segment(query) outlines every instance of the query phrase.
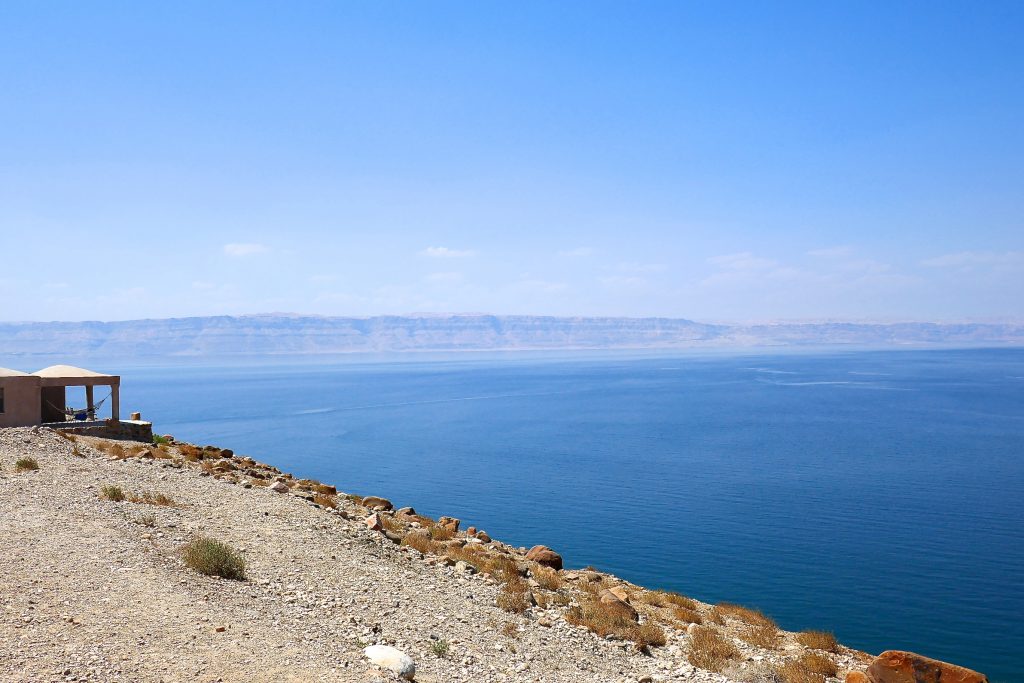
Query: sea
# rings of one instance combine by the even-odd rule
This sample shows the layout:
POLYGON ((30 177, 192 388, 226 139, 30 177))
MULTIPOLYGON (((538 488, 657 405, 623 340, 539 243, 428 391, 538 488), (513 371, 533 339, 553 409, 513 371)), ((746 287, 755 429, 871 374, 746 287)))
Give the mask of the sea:
MULTIPOLYGON (((157 430, 191 442, 228 447, 301 477, 316 478, 351 493, 380 495, 430 516, 451 515, 515 546, 547 545, 557 550, 571 567, 591 566, 648 587, 674 590, 710 603, 726 601, 760 608, 787 630, 832 630, 842 643, 876 654, 885 649, 905 649, 984 671, 992 681, 1024 681, 1024 349, 969 349, 647 355, 523 353, 484 357, 325 358, 133 361, 105 360, 97 368, 122 374, 121 411, 140 410, 157 430)), ((19 369, 26 361, 3 359, 19 369)))

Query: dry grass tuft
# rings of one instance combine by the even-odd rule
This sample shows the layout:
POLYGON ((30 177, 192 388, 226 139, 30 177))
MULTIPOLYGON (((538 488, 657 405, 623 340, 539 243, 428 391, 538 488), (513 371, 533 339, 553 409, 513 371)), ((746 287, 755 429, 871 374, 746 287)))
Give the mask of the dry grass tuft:
POLYGON ((509 581, 504 584, 496 600, 497 606, 511 613, 524 613, 532 604, 528 586, 520 577, 509 581))
POLYGON ((633 641, 639 650, 645 650, 651 647, 662 647, 667 643, 667 639, 663 629, 652 623, 647 623, 636 625, 629 631, 629 639, 633 641))
POLYGON ((754 609, 730 603, 720 603, 715 607, 723 616, 736 619, 745 623, 758 626, 770 626, 777 629, 777 626, 772 619, 759 610, 754 609))
POLYGON ((221 542, 199 535, 184 547, 182 553, 185 564, 199 573, 207 575, 236 580, 245 580, 245 563, 243 558, 229 546, 221 542))
POLYGON ((829 656, 816 652, 806 652, 798 660, 800 664, 810 671, 828 677, 833 677, 837 676, 838 672, 837 664, 829 656))
POLYGON ((150 528, 156 527, 156 519, 155 515, 147 513, 140 516, 137 521, 141 525, 150 528))
POLYGON ((799 661, 794 660, 790 660, 785 662, 777 668, 777 672, 785 683, 824 683, 825 679, 824 675, 812 671, 799 661))
POLYGON ((770 624, 751 624, 742 629, 738 635, 740 639, 749 644, 761 648, 775 650, 781 645, 782 635, 778 628, 770 624))
POLYGON ((679 621, 688 624, 692 623, 701 624, 703 623, 703 619, 700 613, 695 610, 682 607, 678 607, 673 612, 673 617, 679 621))
POLYGON ((547 590, 555 591, 559 589, 563 586, 563 581, 562 577, 558 571, 548 567, 538 566, 530 570, 531 574, 541 587, 547 590))
POLYGON ((101 497, 112 502, 122 502, 127 498, 124 492, 120 487, 112 485, 106 485, 101 488, 101 497))
POLYGON ((455 533, 449 529, 432 523, 427 529, 431 539, 435 541, 445 541, 450 540, 455 537, 455 533))
POLYGON ((647 604, 657 607, 678 607, 693 610, 697 610, 697 603, 692 599, 675 592, 659 591, 646 591, 639 596, 641 601, 647 604))
POLYGON ((666 639, 663 629, 652 623, 636 624, 628 610, 614 604, 606 604, 591 596, 584 596, 579 605, 571 607, 566 613, 565 618, 568 623, 582 626, 602 637, 613 637, 634 642, 640 650, 652 646, 660 646, 665 645, 666 639))
POLYGON ((502 627, 501 632, 507 637, 511 639, 518 639, 521 635, 517 625, 515 622, 510 621, 505 623, 502 627))
POLYGON ((704 626, 698 626, 690 637, 688 660, 694 666, 714 672, 720 672, 732 661, 740 658, 740 653, 734 644, 725 638, 715 628, 704 626))
POLYGON ((19 459, 15 462, 14 467, 16 472, 35 471, 40 469, 38 463, 34 458, 28 457, 19 459))
POLYGON ((427 534, 420 532, 410 532, 404 536, 401 544, 411 547, 424 554, 433 553, 437 552, 437 545, 431 540, 427 534))
POLYGON ((144 492, 142 495, 130 498, 130 502, 158 506, 175 506, 175 501, 171 497, 161 493, 144 492))
POLYGON ((831 652, 837 652, 839 645, 833 633, 821 631, 808 631, 799 632, 796 636, 796 641, 800 644, 806 647, 823 650, 831 652))

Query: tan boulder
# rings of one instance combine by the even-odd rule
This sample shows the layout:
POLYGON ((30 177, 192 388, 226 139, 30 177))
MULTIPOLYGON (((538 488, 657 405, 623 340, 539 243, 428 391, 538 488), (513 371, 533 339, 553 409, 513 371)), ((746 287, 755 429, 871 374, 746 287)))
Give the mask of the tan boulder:
POLYGON ((848 671, 845 677, 845 683, 869 683, 866 674, 860 671, 848 671))
POLYGON ((375 510, 391 510, 395 508, 389 500, 375 496, 369 496, 364 498, 363 498, 361 503, 364 507, 375 510))
POLYGON ((633 621, 639 621, 639 616, 636 610, 627 602, 610 589, 603 589, 598 594, 598 599, 600 603, 608 607, 612 611, 621 615, 633 621))
POLYGON ((611 593, 617 597, 624 602, 629 602, 629 596, 627 592, 623 586, 616 586, 608 589, 607 590, 611 593))
POLYGON ((383 528, 383 524, 381 516, 375 512, 365 519, 365 523, 371 530, 376 531, 381 531, 383 528))
POLYGON ((527 553, 525 558, 529 561, 533 561, 560 571, 563 566, 562 557, 556 552, 546 546, 538 545, 531 548, 527 553))
POLYGON ((884 652, 877 657, 868 668, 867 677, 871 683, 987 683, 988 679, 984 674, 959 666, 922 656, 911 652, 891 650, 884 652))

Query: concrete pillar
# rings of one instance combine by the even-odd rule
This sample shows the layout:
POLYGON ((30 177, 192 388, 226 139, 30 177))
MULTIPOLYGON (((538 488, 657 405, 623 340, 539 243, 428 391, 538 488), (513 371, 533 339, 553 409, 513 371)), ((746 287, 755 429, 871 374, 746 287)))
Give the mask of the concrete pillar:
POLYGON ((94 401, 94 387, 88 384, 85 388, 87 407, 87 419, 94 420, 96 416, 95 414, 94 401))
POLYGON ((111 386, 111 418, 116 421, 120 419, 119 416, 119 384, 115 384, 111 386))

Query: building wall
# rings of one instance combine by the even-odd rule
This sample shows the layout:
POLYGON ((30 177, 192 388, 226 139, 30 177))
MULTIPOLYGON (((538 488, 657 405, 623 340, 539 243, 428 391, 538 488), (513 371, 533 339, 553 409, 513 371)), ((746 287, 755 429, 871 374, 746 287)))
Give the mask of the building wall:
POLYGON ((66 387, 62 386, 47 386, 41 388, 41 403, 40 418, 43 423, 61 422, 67 418, 64 412, 66 405, 66 387))
POLYGON ((0 414, 0 427, 31 426, 41 424, 41 405, 39 379, 35 377, 28 377, 16 376, 14 377, 0 377, 0 385, 4 392, 4 412, 0 414))

